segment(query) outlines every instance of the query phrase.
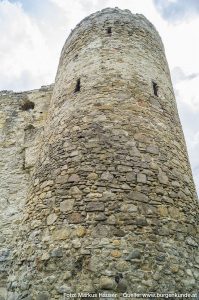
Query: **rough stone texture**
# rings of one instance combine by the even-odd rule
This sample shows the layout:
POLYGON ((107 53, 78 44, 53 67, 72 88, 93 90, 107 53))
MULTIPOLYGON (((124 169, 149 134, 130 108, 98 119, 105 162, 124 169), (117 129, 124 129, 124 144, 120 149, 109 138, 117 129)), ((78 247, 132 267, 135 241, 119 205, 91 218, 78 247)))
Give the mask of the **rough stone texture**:
MULTIPOLYGON (((35 299, 62 299, 64 293, 77 292, 97 292, 106 290, 116 292, 197 292, 199 284, 198 228, 196 219, 198 204, 184 139, 179 119, 168 67, 161 40, 156 30, 146 18, 141 15, 132 15, 129 10, 105 9, 86 18, 75 28, 67 40, 63 48, 48 116, 31 180, 31 184, 23 214, 23 220, 19 225, 19 232, 15 242, 16 250, 12 255, 11 273, 8 280, 9 294, 17 299, 28 297, 35 299), (154 82, 158 85, 158 96, 155 95, 154 82)), ((6 250, 2 254, 3 260, 6 255, 6 250)))
POLYGON ((16 93, 9 91, 1 91, 0 94, 0 179, 0 297, 5 300, 6 294, 6 286, 7 277, 10 272, 8 268, 11 258, 11 241, 18 230, 19 224, 22 217, 22 209, 26 200, 28 187, 29 185, 31 172, 36 160, 37 153, 43 128, 45 122, 52 93, 52 86, 46 86, 38 90, 16 93), (34 103, 34 108, 31 108, 30 103, 34 103))

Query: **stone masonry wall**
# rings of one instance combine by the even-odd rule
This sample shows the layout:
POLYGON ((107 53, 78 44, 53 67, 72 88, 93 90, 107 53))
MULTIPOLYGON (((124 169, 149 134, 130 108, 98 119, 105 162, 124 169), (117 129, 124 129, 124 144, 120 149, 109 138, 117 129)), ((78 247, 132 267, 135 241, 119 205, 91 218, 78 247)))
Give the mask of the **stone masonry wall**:
POLYGON ((190 292, 197 293, 199 284, 199 267, 197 215, 198 203, 183 135, 179 119, 169 71, 160 37, 155 29, 144 16, 131 14, 128 10, 105 9, 90 16, 79 23, 67 40, 62 52, 49 112, 40 146, 39 155, 31 179, 31 186, 23 214, 23 220, 19 227, 19 233, 15 240, 16 250, 14 254, 9 279, 9 298, 14 299, 38 300, 57 299, 64 299, 64 294, 82 292, 88 293, 107 292, 190 292))
POLYGON ((31 171, 36 159, 36 155, 40 137, 46 117, 52 93, 52 87, 48 86, 37 90, 19 93, 15 93, 11 91, 1 91, 0 94, 0 179, 0 299, 5 299, 7 284, 7 277, 9 272, 8 267, 11 257, 11 241, 16 234, 20 221, 21 215, 21 211, 24 205, 27 195, 27 191, 29 184, 31 171))

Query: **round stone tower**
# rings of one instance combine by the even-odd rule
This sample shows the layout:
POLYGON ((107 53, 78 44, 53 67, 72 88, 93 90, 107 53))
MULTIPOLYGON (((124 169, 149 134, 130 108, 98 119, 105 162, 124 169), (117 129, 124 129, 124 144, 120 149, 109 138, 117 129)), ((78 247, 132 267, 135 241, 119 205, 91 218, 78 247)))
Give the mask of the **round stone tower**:
POLYGON ((40 153, 33 177, 19 236, 16 240, 17 247, 15 264, 10 279, 10 289, 20 296, 26 293, 26 299, 64 299, 70 293, 134 293, 159 292, 157 293, 190 292, 196 293, 199 285, 199 261, 196 219, 198 203, 182 130, 178 114, 168 66, 165 56, 163 45, 159 35, 153 26, 144 16, 132 13, 128 10, 112 9, 108 8, 91 15, 78 24, 68 38, 62 51, 48 119, 41 144, 40 153))

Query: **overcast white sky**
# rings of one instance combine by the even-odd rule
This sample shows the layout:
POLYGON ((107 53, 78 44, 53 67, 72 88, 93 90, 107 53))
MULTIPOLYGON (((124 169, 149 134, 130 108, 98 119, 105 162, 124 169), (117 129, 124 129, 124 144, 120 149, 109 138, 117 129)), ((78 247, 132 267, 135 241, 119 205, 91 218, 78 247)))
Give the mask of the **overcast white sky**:
POLYGON ((17 91, 39 88, 42 85, 50 84, 54 81, 60 53, 62 47, 66 38, 70 32, 80 20, 89 14, 106 7, 118 7, 124 9, 129 9, 134 13, 142 13, 155 25, 161 36, 165 47, 166 53, 172 76, 180 116, 187 144, 195 182, 199 192, 199 92, 198 94, 199 83, 199 0, 0 0, 0 91, 5 89, 17 91))

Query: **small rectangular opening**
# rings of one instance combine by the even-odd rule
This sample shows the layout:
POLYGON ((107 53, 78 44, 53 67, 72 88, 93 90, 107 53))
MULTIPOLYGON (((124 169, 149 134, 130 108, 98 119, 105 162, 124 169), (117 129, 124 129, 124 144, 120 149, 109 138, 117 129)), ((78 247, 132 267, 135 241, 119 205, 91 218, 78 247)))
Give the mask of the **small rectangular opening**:
POLYGON ((158 97, 158 90, 159 88, 156 82, 152 81, 153 87, 153 89, 154 95, 158 97))
POLYGON ((107 28, 107 32, 110 36, 112 32, 112 28, 110 27, 107 28))
POLYGON ((80 85, 80 79, 78 79, 76 83, 76 86, 74 91, 75 93, 80 91, 81 86, 80 85))

